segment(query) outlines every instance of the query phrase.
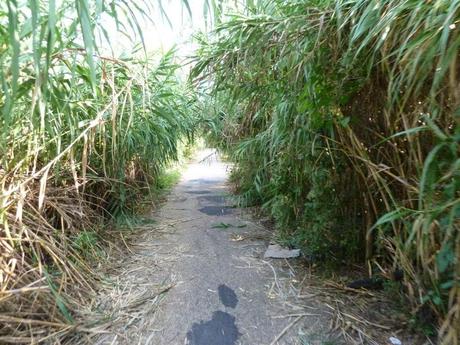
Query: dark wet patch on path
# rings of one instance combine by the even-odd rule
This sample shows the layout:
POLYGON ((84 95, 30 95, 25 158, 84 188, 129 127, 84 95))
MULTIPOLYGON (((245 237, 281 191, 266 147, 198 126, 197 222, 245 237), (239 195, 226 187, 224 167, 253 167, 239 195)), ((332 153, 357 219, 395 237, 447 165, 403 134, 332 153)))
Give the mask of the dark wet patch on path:
POLYGON ((192 329, 187 333, 187 344, 192 345, 234 345, 241 334, 239 332, 235 322, 235 317, 225 312, 219 311, 214 312, 211 320, 205 322, 195 323, 192 325, 192 329))
POLYGON ((213 216, 217 216, 228 215, 233 213, 234 208, 229 206, 206 206, 201 208, 200 207, 199 211, 206 214, 206 215, 213 216))
POLYGON ((238 302, 238 299, 236 294, 233 289, 223 284, 218 286, 218 292, 220 301, 227 307, 234 308, 235 308, 238 302))
POLYGON ((184 193, 191 194, 195 194, 199 195, 204 194, 209 194, 212 192, 208 190, 194 190, 192 191, 187 191, 184 193))

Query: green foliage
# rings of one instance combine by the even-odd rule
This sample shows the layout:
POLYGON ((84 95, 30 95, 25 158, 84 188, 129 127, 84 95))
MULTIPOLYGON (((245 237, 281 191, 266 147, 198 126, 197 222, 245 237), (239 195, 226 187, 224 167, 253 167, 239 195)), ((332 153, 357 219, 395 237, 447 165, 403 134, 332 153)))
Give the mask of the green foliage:
POLYGON ((173 186, 179 182, 181 175, 180 171, 177 169, 171 169, 167 171, 166 171, 159 175, 155 181, 154 187, 160 191, 169 191, 173 186))
POLYGON ((47 283, 54 298, 54 301, 56 305, 61 312, 62 314, 69 323, 74 323, 74 320, 66 304, 66 302, 63 297, 59 292, 57 286, 56 288, 55 283, 54 281, 49 274, 45 269, 44 274, 47 283))
POLYGON ((101 256, 103 252, 101 248, 101 240, 97 233, 94 231, 83 230, 78 233, 72 240, 72 245, 81 256, 87 259, 93 259, 101 256))
POLYGON ((262 204, 273 216, 285 240, 294 245, 300 245, 311 255, 341 259, 356 255, 359 237, 353 229, 349 218, 336 211, 342 207, 335 188, 343 162, 331 157, 329 137, 333 136, 334 119, 342 120, 335 102, 345 93, 334 87, 338 84, 338 77, 322 62, 330 59, 332 51, 326 47, 310 58, 307 63, 302 61, 317 44, 315 33, 308 35, 309 15, 297 15, 302 9, 300 3, 277 7, 277 12, 272 18, 261 14, 250 18, 234 15, 217 29, 215 40, 210 42, 203 41, 200 56, 193 75, 210 74, 214 83, 213 99, 208 106, 211 116, 207 123, 208 139, 226 152, 237 164, 234 174, 246 205, 262 204), (303 34, 303 42, 290 42, 303 34))

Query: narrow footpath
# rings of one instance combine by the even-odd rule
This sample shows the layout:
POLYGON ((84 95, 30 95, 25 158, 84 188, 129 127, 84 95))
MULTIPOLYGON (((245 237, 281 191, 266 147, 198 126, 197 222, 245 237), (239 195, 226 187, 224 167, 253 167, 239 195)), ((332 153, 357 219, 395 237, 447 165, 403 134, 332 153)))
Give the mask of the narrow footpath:
POLYGON ((113 276, 110 291, 102 297, 98 307, 110 321, 110 326, 92 342, 97 344, 212 345, 258 345, 323 343, 324 337, 318 342, 304 342, 311 335, 325 334, 327 327, 311 301, 303 299, 296 287, 300 280, 288 260, 266 260, 263 255, 272 234, 240 209, 235 208, 227 186, 229 167, 220 161, 212 150, 203 150, 183 174, 180 182, 170 194, 166 203, 152 214, 153 223, 143 225, 142 235, 130 246, 130 252, 118 264, 118 268, 113 276))

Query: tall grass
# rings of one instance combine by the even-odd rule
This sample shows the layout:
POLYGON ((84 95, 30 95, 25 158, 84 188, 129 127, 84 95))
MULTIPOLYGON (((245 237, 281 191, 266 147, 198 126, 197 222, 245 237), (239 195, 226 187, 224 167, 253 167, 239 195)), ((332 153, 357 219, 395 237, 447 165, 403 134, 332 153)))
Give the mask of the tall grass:
POLYGON ((229 15, 208 38, 202 37, 192 77, 212 94, 208 104, 209 117, 205 127, 210 140, 227 152, 237 164, 235 174, 246 204, 260 204, 274 217, 282 240, 302 247, 311 259, 331 259, 338 262, 366 261, 373 271, 382 270, 387 274, 400 267, 404 272, 404 284, 416 320, 432 314, 441 344, 458 344, 460 337, 460 232, 459 227, 460 193, 459 120, 460 95, 458 90, 460 2, 441 0, 431 2, 413 1, 390 2, 351 0, 329 1, 262 1, 245 11, 229 15))
POLYGON ((99 251, 95 242, 103 223, 131 210, 138 199, 147 193, 163 168, 177 158, 179 141, 192 138, 194 125, 193 110, 194 96, 176 78, 177 65, 171 52, 158 59, 138 58, 139 54, 124 58, 105 56, 101 44, 111 38, 103 24, 112 23, 127 34, 134 31, 140 38, 139 17, 148 15, 142 3, 89 1, 24 1, 8 0, 0 3, 0 79, 2 90, 0 96, 0 343, 33 343, 43 341, 57 341, 81 325, 76 309, 92 290, 97 276, 90 266, 91 250, 99 251), (120 20, 122 13, 130 13, 126 20, 120 20))

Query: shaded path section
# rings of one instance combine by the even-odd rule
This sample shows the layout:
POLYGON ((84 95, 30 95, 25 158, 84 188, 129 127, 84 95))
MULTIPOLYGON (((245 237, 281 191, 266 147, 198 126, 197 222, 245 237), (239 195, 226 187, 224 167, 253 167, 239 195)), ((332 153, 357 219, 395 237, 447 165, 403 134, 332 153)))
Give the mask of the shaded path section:
MULTIPOLYGON (((97 344, 214 345, 234 345, 238 344, 255 345, 272 344, 300 344, 299 339, 300 322, 294 326, 290 326, 297 315, 305 310, 301 307, 293 305, 286 296, 295 277, 289 263, 281 270, 279 263, 265 261, 262 257, 271 234, 242 214, 242 210, 235 208, 226 186, 228 166, 218 160, 212 152, 206 149, 194 163, 190 164, 181 181, 172 192, 166 204, 151 216, 159 222, 151 226, 134 246, 135 252, 120 263, 124 273, 115 277, 112 300, 123 301, 118 308, 110 307, 108 313, 114 320, 109 333, 99 338, 97 344)), ((314 316, 301 321, 317 329, 321 323, 319 317, 314 316)))

